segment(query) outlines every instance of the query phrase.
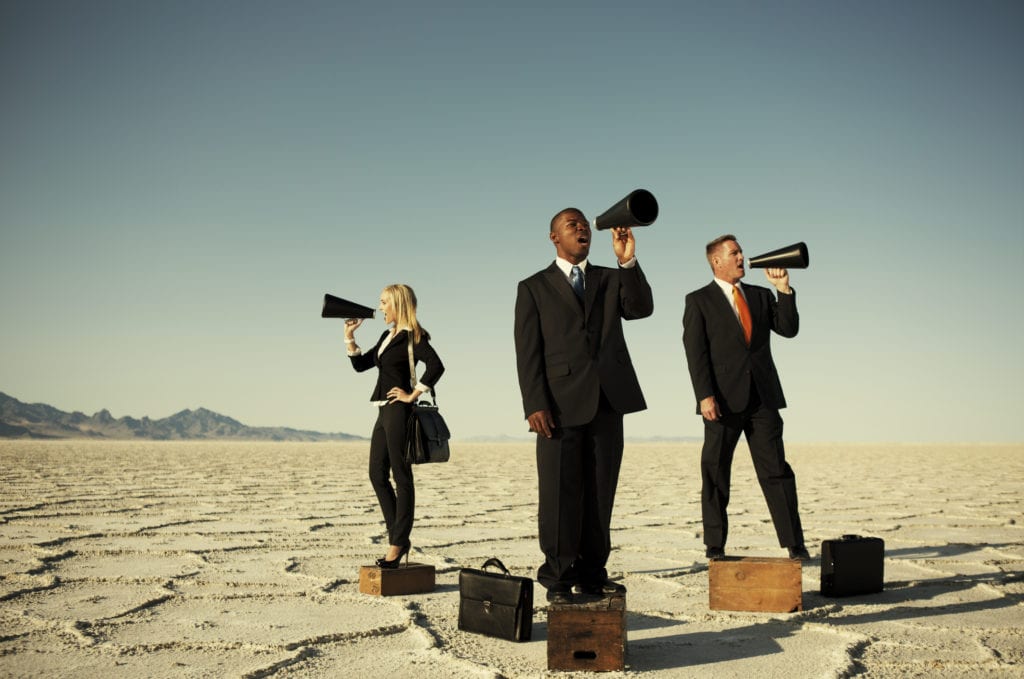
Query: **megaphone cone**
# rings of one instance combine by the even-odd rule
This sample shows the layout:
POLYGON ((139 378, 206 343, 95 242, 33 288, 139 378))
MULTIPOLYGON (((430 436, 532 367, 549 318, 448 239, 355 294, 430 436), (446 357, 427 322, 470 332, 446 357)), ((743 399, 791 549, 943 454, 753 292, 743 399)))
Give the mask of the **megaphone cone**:
POLYGON ((806 269, 809 264, 809 256, 807 247, 804 242, 799 242, 749 259, 749 267, 754 268, 779 268, 806 269))
POLYGON ((658 215, 659 209, 657 201, 649 191, 642 189, 638 189, 633 191, 613 206, 594 219, 594 229, 603 230, 619 227, 646 226, 654 222, 658 215))
POLYGON ((323 303, 322 314, 322 318, 373 318, 376 310, 329 294, 325 294, 323 303))

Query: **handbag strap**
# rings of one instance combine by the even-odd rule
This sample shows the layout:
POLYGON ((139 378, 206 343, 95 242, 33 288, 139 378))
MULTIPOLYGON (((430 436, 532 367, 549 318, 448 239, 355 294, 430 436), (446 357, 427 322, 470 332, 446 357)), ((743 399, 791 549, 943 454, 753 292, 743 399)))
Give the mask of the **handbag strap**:
POLYGON ((407 345, 410 370, 410 386, 414 389, 417 382, 413 346, 413 335, 411 330, 408 335, 408 341, 407 345))
POLYGON ((495 566, 501 570, 507 577, 512 575, 502 562, 497 558, 492 557, 487 560, 483 565, 483 570, 486 570, 488 566, 495 566))
MULTIPOLYGON (((416 376, 416 372, 413 345, 413 330, 408 331, 408 343, 407 341, 409 363, 410 367, 410 385, 412 390, 414 390, 419 381, 416 376)), ((436 396, 432 388, 430 388, 430 395, 433 401, 433 403, 436 407, 436 396)))

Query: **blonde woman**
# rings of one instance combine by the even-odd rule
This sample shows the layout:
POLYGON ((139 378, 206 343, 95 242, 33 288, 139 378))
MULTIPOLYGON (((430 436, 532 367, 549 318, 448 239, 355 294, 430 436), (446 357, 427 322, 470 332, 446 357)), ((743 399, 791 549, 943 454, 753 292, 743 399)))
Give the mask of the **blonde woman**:
POLYGON ((408 285, 394 284, 383 288, 379 307, 389 328, 382 334, 373 348, 364 354, 356 343, 354 333, 364 319, 347 319, 345 323, 345 339, 348 353, 355 371, 362 372, 376 367, 378 371, 377 383, 369 399, 378 406, 378 415, 370 438, 369 475, 384 517, 390 543, 387 554, 376 562, 381 568, 397 568, 403 556, 407 558, 411 548, 410 537, 414 518, 415 496, 412 465, 405 460, 406 423, 411 412, 411 405, 424 392, 432 390, 444 371, 444 366, 429 342, 430 336, 418 322, 416 314, 417 298, 408 285), (414 387, 410 386, 411 381, 408 346, 411 336, 415 361, 424 363, 425 367, 422 377, 414 387))

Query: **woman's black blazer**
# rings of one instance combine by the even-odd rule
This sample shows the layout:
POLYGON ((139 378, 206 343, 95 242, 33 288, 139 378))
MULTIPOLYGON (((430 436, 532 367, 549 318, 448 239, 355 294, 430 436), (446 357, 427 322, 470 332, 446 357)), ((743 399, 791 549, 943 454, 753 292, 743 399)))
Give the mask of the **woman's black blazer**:
MULTIPOLYGON (((379 347, 390 331, 384 331, 372 350, 350 357, 354 369, 358 372, 366 371, 376 366, 379 370, 377 382, 369 400, 374 401, 388 401, 387 393, 394 387, 399 387, 407 392, 411 392, 410 373, 407 344, 410 331, 402 330, 397 333, 379 357, 379 347)), ((426 369, 417 381, 433 389, 445 370, 444 366, 434 349, 430 346, 427 334, 422 334, 420 342, 413 344, 415 361, 424 363, 426 369)))

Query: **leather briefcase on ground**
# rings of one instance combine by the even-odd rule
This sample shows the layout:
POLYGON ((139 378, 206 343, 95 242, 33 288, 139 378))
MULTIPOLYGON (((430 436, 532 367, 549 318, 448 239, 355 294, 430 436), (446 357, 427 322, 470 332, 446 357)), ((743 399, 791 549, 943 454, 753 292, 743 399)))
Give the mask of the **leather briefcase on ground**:
POLYGON ((514 641, 530 641, 532 632, 533 598, 533 580, 529 578, 512 576, 499 559, 490 558, 483 565, 483 569, 493 565, 501 570, 502 574, 473 569, 461 569, 459 577, 460 600, 458 626, 461 630, 514 641))
POLYGON ((854 535, 843 535, 841 538, 823 541, 821 551, 821 594, 825 596, 840 597, 881 592, 883 588, 884 572, 884 542, 881 538, 865 537, 854 535))

